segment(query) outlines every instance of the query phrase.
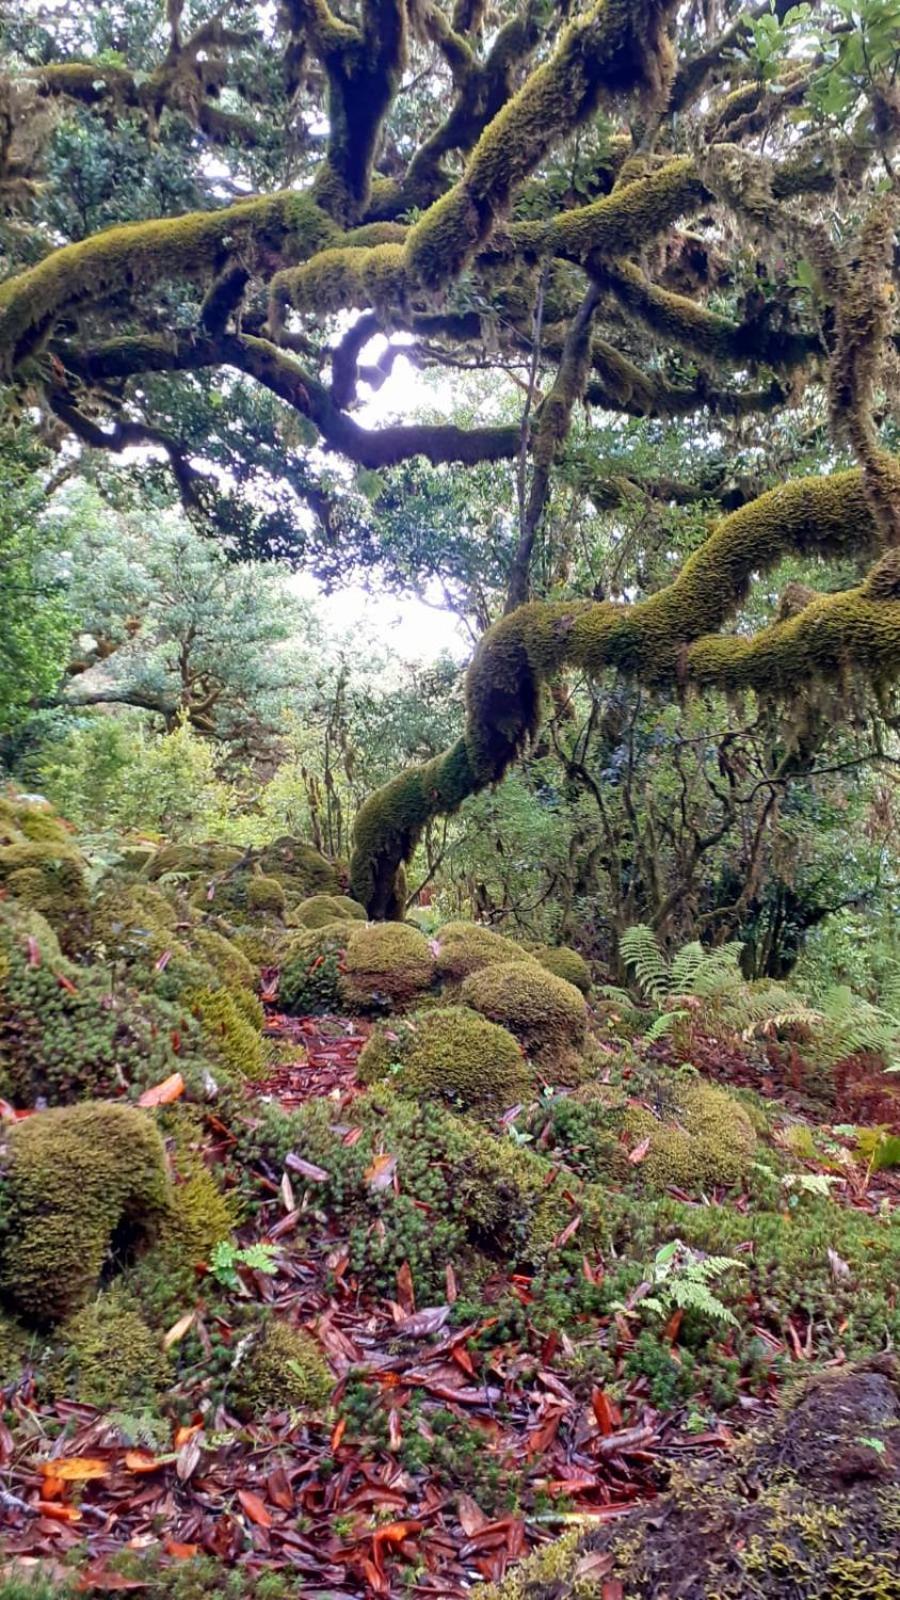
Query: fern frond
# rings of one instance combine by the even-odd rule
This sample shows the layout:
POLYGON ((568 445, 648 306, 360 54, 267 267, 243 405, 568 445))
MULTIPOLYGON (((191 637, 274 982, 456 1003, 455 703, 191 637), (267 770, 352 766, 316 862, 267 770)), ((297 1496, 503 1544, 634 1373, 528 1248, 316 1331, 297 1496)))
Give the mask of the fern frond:
POLYGON ((620 953, 627 966, 633 969, 635 980, 642 994, 657 1003, 665 999, 671 988, 671 977, 667 961, 651 928, 644 924, 638 924, 623 933, 620 940, 620 953))
POLYGON ((654 1043, 672 1031, 676 1023, 690 1014, 684 1009, 677 1009, 672 1011, 667 1011, 660 1014, 642 1036, 644 1042, 650 1044, 654 1043))
POLYGON ((691 994, 695 992, 693 987, 695 979, 708 961, 707 953, 699 941, 693 941, 679 948, 672 961, 670 976, 671 987, 678 993, 691 994))

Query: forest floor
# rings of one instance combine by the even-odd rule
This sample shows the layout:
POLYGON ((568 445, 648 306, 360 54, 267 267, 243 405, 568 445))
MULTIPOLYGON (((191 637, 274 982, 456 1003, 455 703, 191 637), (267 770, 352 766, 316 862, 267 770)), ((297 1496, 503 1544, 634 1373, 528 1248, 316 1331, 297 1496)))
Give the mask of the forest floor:
MULTIPOLYGON (((566 1335, 529 1326, 527 1340, 492 1346, 479 1344, 490 1320, 455 1327, 456 1273, 447 1260, 443 1303, 422 1305, 407 1262, 399 1269, 394 1294, 379 1298, 361 1291, 349 1267, 348 1240, 334 1222, 296 1251, 290 1244, 326 1173, 298 1156, 288 1156, 284 1172, 255 1171, 262 1203, 238 1239, 278 1246, 276 1271, 241 1270, 239 1292, 313 1330, 338 1379, 330 1407, 317 1419, 284 1412, 237 1431, 220 1410, 212 1428, 201 1407, 206 1380, 196 1368, 179 1380, 179 1424, 168 1449, 124 1448, 101 1411, 68 1400, 39 1402, 25 1385, 11 1398, 0 1426, 0 1516, 7 1524, 2 1560, 61 1578, 78 1554, 80 1590, 101 1592, 147 1587, 145 1577, 125 1575, 113 1557, 161 1548, 168 1563, 203 1554, 252 1572, 285 1570, 312 1600, 341 1595, 466 1595, 477 1579, 501 1580, 512 1562, 575 1524, 596 1529, 656 1495, 675 1463, 730 1456, 737 1431, 772 1414, 786 1366, 806 1371, 817 1356, 810 1327, 789 1320, 784 1340, 762 1325, 756 1330, 772 1361, 769 1380, 741 1390, 734 1407, 711 1426, 697 1425, 703 1398, 665 1408, 651 1403, 646 1375, 619 1383, 615 1402, 600 1386, 577 1395, 567 1377, 573 1348, 566 1335), (479 1505, 476 1474, 453 1483, 436 1428, 449 1417, 484 1458, 516 1468, 517 1510, 479 1505), (347 1400, 351 1384, 381 1411, 386 1426, 376 1438, 347 1400), (411 1434, 429 1446, 416 1457, 411 1434)), ((357 1019, 285 1017, 269 1008, 266 1030, 283 1063, 248 1094, 247 1117, 269 1099, 291 1110, 310 1099, 329 1099, 338 1131, 358 1090, 354 1069, 369 1029, 357 1019)), ((900 1177, 880 1172, 859 1193, 844 1187, 845 1204, 869 1211, 900 1202, 900 1177)), ((627 1318, 613 1311, 595 1335, 615 1348, 620 1374, 635 1340, 627 1318)), ((529 1276, 498 1273, 483 1299, 512 1291, 528 1313, 529 1276)), ((190 1327, 208 1347, 212 1328, 205 1322, 201 1287, 199 1304, 167 1336, 175 1344, 190 1327)), ((231 1132, 209 1116, 207 1160, 227 1160, 231 1132)), ((797 1110, 802 1097, 789 1082, 755 1084, 797 1110)), ((597 1577, 603 1600, 620 1600, 622 1583, 605 1577, 598 1557, 597 1577)), ((371 1176, 372 1185, 398 1184, 389 1152, 371 1176)), ((676 1363, 681 1314, 674 1312, 664 1330, 676 1363)), ((706 1197, 713 1206, 745 1206, 741 1194, 723 1191, 706 1197)), ((585 1256, 582 1269, 588 1280, 604 1268, 585 1256)), ((359 1132, 348 1122, 342 1138, 352 1144, 359 1132)))

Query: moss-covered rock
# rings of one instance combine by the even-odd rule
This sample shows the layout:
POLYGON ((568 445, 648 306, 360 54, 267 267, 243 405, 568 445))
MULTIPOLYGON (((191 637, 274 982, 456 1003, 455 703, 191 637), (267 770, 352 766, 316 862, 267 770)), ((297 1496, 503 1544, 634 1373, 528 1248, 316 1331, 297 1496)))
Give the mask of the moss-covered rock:
POLYGON ((592 988, 592 978, 589 966, 579 952, 568 946, 540 946, 532 952, 535 957, 546 970, 576 987, 586 997, 592 988))
POLYGON ((171 941, 180 918, 178 910, 163 892, 152 884, 132 881, 124 882, 114 881, 106 883, 91 905, 90 926, 92 941, 111 956, 132 955, 145 949, 151 950, 156 958, 166 940, 171 941))
POLYGON ((641 1181, 659 1189, 672 1185, 694 1191, 741 1182, 757 1155, 757 1134, 747 1107, 725 1090, 707 1082, 691 1079, 674 1083, 660 1099, 658 1111, 631 1105, 623 1117, 623 1127, 628 1140, 636 1144, 649 1137, 649 1147, 639 1166, 641 1181))
POLYGON ((460 992, 461 1001, 512 1032, 543 1073, 559 1082, 577 1082, 584 1074, 583 1054, 587 1037, 587 1013, 583 996, 569 983, 545 971, 538 963, 531 960, 495 963, 471 974, 465 979, 460 992))
POLYGON ((227 937, 214 928, 198 928, 191 933, 190 942, 201 954, 223 984, 231 990, 255 990, 257 979, 256 969, 244 953, 227 937))
POLYGON ((288 836, 283 836, 264 847, 259 854, 258 861, 262 872, 277 879, 285 890, 290 904, 318 893, 330 895, 341 894, 341 884, 334 866, 317 850, 307 842, 288 836))
POLYGON ((262 874, 255 874, 250 877, 246 887, 247 910, 251 915, 268 914, 279 918, 283 916, 286 903, 286 898, 283 886, 276 878, 262 874))
POLYGON ((493 964, 527 961, 527 952, 512 941, 474 922, 459 921, 446 924, 438 930, 435 941, 437 947, 436 970, 439 977, 445 984, 458 984, 471 973, 493 964))
POLYGON ((79 1105, 45 1111, 15 1125, 8 1135, 5 1182, 0 1203, 0 1293, 23 1318, 39 1325, 58 1321, 80 1308, 95 1291, 102 1273, 115 1270, 151 1239, 167 1213, 170 1198, 162 1142, 150 1116, 135 1108, 104 1102, 86 1102, 79 1105))
POLYGON ((106 1410, 153 1411, 169 1380, 170 1365, 162 1350, 159 1336, 148 1327, 135 1300, 115 1284, 68 1318, 58 1331, 58 1354, 51 1367, 50 1384, 73 1399, 106 1410))
POLYGON ((231 1403, 238 1415, 254 1419, 274 1410, 307 1410, 319 1412, 326 1406, 335 1381, 318 1344, 308 1333, 282 1320, 273 1318, 268 1320, 235 1374, 231 1403))
POLYGON ((358 1076, 364 1084, 389 1078, 399 1093, 419 1099, 441 1098, 456 1106, 485 1115, 502 1111, 531 1096, 534 1084, 520 1046, 509 1032, 461 1005, 424 1011, 389 1025, 378 1025, 358 1060, 358 1076))
POLYGON ((317 929, 307 929, 292 937, 285 952, 279 980, 279 1003, 283 1010, 294 1015, 320 1015, 339 1010, 342 1003, 341 978, 348 939, 355 924, 345 921, 333 921, 317 929))
POLYGON ((21 802, 14 807, 15 825, 26 841, 67 845, 71 843, 71 836, 65 825, 48 807, 21 802))
POLYGON ((366 913, 363 907, 347 896, 318 894, 304 899, 296 906, 291 914, 291 920, 294 924, 313 929, 317 929, 337 921, 355 920, 366 921, 366 913))
POLYGON ((900 1376, 894 1356, 884 1355, 811 1381, 757 1438, 743 1439, 734 1450, 671 1469, 669 1489, 647 1506, 592 1530, 574 1529, 512 1569, 502 1583, 486 1587, 484 1600, 587 1600, 599 1593, 595 1573, 602 1572, 628 1600, 657 1600, 676 1593, 680 1600, 743 1600, 759 1595, 771 1600, 900 1600, 900 1585, 895 1558, 900 1512, 900 1376))
POLYGON ((250 962, 256 971, 280 966, 290 939, 290 931, 280 925, 264 925, 257 921, 253 924, 238 922, 229 935, 230 941, 250 962))
POLYGON ((188 997, 192 1012, 199 1021, 205 1037, 228 1068, 244 1079, 258 1079, 264 1075, 266 1063, 265 1045, 258 1028, 249 1018, 246 1011, 225 988, 196 990, 188 997))
POLYGON ((13 1317, 0 1310, 0 1389, 14 1382, 19 1375, 27 1358, 31 1341, 31 1337, 25 1328, 13 1317))
POLYGON ((188 876, 201 873, 214 874, 225 872, 236 865, 244 856, 244 852, 236 847, 214 843, 195 844, 165 844, 157 850, 146 868, 147 878, 152 881, 169 874, 188 876))
POLYGON ((78 853, 68 841, 46 841, 14 843, 0 848, 0 886, 25 906, 45 916, 68 949, 77 950, 83 941, 89 898, 83 863, 78 853))
POLYGON ((434 958, 428 940, 415 928, 398 922, 354 926, 347 941, 341 985, 344 1002, 353 1010, 376 1011, 405 1007, 431 988, 434 977, 434 958))

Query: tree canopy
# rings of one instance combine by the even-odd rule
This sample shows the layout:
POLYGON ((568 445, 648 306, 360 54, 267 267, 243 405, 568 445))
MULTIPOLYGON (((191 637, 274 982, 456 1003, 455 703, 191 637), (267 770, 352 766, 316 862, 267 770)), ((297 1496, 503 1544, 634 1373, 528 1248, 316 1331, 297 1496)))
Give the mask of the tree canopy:
POLYGON ((167 463, 190 514, 213 523, 232 553, 286 553, 342 571, 342 550, 381 549, 379 498, 403 492, 372 474, 467 469, 508 462, 518 510, 500 562, 507 615, 484 636, 469 674, 466 731, 450 750, 374 797, 359 817, 352 884, 374 916, 395 916, 402 904, 397 872, 428 822, 501 776, 539 724, 542 684, 567 666, 661 685, 789 695, 804 683, 862 672, 883 696, 900 660, 900 474, 892 449, 888 365, 896 358, 896 146, 900 129, 897 14, 889 0, 814 6, 680 7, 667 3, 517 4, 422 0, 288 0, 275 12, 245 4, 224 17, 210 7, 8 8, 0 165, 8 273, 0 288, 0 365, 13 405, 39 411, 48 439, 121 455, 142 446, 167 463), (586 409, 605 426, 634 417, 714 440, 720 460, 749 425, 764 455, 786 413, 794 414, 789 448, 780 434, 778 484, 760 496, 703 459, 685 482, 646 463, 637 477, 599 460, 578 487, 583 502, 616 508, 638 494, 665 505, 719 500, 722 516, 679 573, 640 591, 578 601, 571 559, 551 602, 535 599, 535 562, 559 464, 586 409), (359 411, 402 357, 460 392, 466 371, 503 373, 507 399, 450 420, 404 419, 370 427, 359 411), (838 562, 842 587, 790 594, 779 614, 752 625, 753 584, 790 554, 838 562), (824 476, 803 476, 812 437, 824 476))

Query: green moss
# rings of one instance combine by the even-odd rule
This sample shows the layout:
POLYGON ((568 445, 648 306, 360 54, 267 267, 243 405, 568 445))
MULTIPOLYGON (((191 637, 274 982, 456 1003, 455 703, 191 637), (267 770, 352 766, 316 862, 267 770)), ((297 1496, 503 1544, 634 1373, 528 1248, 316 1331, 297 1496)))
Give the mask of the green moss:
POLYGON ((463 1002, 513 1033, 541 1071, 557 1081, 577 1081, 583 1074, 582 1058, 587 1036, 587 1014, 583 996, 571 984, 545 971, 536 961, 520 960, 495 964, 472 973, 463 983, 460 993, 463 1002))
POLYGON ((15 1319, 0 1310, 0 1389, 6 1386, 17 1379, 27 1358, 31 1341, 29 1334, 15 1319))
POLYGON ((166 1213, 169 1198, 163 1144, 150 1117, 140 1110, 110 1103, 87 1102, 80 1105, 43 1112, 15 1125, 9 1134, 7 1174, 0 1221, 0 1292, 26 1320, 40 1324, 56 1322, 82 1306, 94 1292, 103 1271, 114 1267, 150 1238, 166 1213))
POLYGON ((158 1264, 162 1273, 179 1275, 192 1285, 197 1267, 208 1264, 216 1245, 231 1236, 238 1219, 238 1206, 234 1197, 224 1193, 212 1173, 194 1152, 179 1149, 177 1156, 177 1178, 171 1192, 169 1208, 160 1230, 158 1242, 146 1261, 152 1275, 158 1264))
POLYGON ((635 1144, 649 1135, 650 1149, 640 1165, 640 1178, 655 1187, 678 1186, 694 1192, 725 1184, 736 1184, 746 1177, 757 1152, 757 1138, 753 1123, 743 1104, 726 1091, 708 1083, 692 1081, 675 1085, 669 1106, 657 1117, 652 1111, 630 1108, 624 1120, 625 1131, 635 1144))
POLYGON ((19 804, 13 809, 13 819, 19 831, 27 841, 35 842, 71 845, 71 835, 60 819, 47 809, 26 804, 19 804))
POLYGON ((53 1367, 51 1381, 54 1388, 59 1388, 74 1400, 106 1410, 153 1411, 169 1380, 169 1363, 162 1351, 159 1338, 147 1325, 136 1302, 115 1285, 66 1320, 57 1333, 62 1352, 53 1367))
POLYGON ((257 973, 250 961, 227 937, 212 928, 198 928, 191 934, 191 940, 224 985, 235 991, 242 989, 252 991, 256 987, 257 973))
POLYGON ((319 928, 310 928, 292 937, 284 953, 278 992, 279 1004, 287 1013, 303 1016, 339 1011, 342 1001, 340 982, 346 948, 354 923, 346 921, 332 921, 319 928))
POLYGON ((229 1069, 244 1079, 257 1079, 265 1076, 266 1058, 264 1043, 260 1033, 227 989, 220 988, 215 990, 203 989, 194 992, 188 997, 191 1009, 200 1022, 203 1033, 229 1069))
POLYGON ((323 928, 326 924, 351 920, 366 920, 365 909, 347 896, 319 894, 306 898, 295 907, 291 915, 291 922, 312 929, 323 928))
POLYGON ((285 889, 289 904, 318 893, 338 894, 341 888, 335 868, 320 852, 306 842, 290 836, 283 836, 263 848, 260 853, 258 863, 264 875, 275 877, 285 889))
POLYGON ((158 956, 160 941, 166 936, 173 937, 180 914, 164 893, 151 884, 136 882, 106 884, 91 906, 90 923, 92 941, 104 947, 109 954, 132 951, 148 946, 158 956))
POLYGON ((387 1077, 401 1094, 424 1099, 442 1098, 454 1105, 486 1115, 495 1114, 531 1097, 533 1090, 530 1073, 518 1042, 504 1029, 461 1006, 452 1006, 416 1013, 391 1025, 381 1024, 373 1033, 360 1058, 358 1068, 359 1080, 367 1084, 387 1077))
POLYGON ((391 923, 353 926, 347 941, 340 986, 344 1002, 353 1009, 366 1011, 406 1006, 430 988, 434 977, 434 958, 427 939, 416 929, 408 925, 391 923))
POLYGON ((256 971, 265 968, 280 966, 290 936, 283 928, 256 925, 252 926, 242 924, 235 927, 230 937, 230 941, 248 960, 256 971))
POLYGON ((257 1418, 272 1410, 308 1410, 320 1413, 327 1404, 335 1381, 318 1345, 308 1333, 274 1317, 266 1323, 249 1352, 237 1370, 231 1402, 238 1415, 257 1418))
POLYGON ((578 989, 586 997, 592 988, 592 980, 590 968, 578 951, 566 946, 541 946, 531 952, 535 958, 547 971, 563 979, 578 989))
POLYGON ((521 961, 527 959, 527 953, 522 947, 481 925, 471 922, 450 922, 441 927, 436 936, 436 971, 441 980, 452 984, 459 983, 472 972, 499 962, 521 961))
POLYGON ((212 843, 200 844, 166 844, 157 850, 147 869, 147 879, 154 880, 168 874, 184 875, 188 876, 200 873, 214 874, 224 872, 235 866, 242 858, 245 853, 236 847, 212 843))
POLYGON ((276 916, 282 916, 285 908, 286 899, 283 887, 277 879, 260 874, 251 876, 247 886, 247 909, 252 913, 269 913, 276 916))
POLYGON ((80 945, 88 903, 88 892, 81 857, 70 843, 47 840, 12 844, 0 848, 0 882, 13 896, 21 899, 23 904, 45 916, 69 947, 80 945))

